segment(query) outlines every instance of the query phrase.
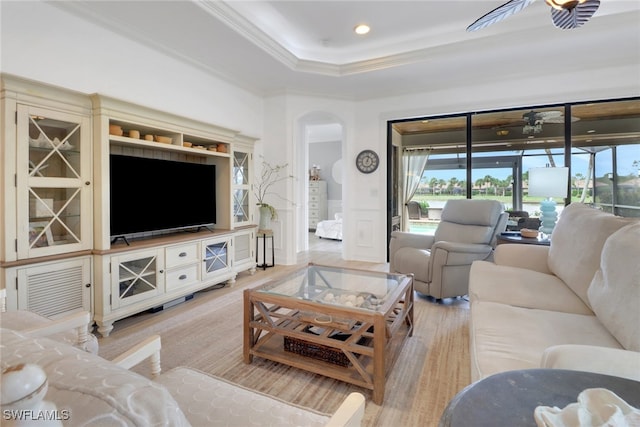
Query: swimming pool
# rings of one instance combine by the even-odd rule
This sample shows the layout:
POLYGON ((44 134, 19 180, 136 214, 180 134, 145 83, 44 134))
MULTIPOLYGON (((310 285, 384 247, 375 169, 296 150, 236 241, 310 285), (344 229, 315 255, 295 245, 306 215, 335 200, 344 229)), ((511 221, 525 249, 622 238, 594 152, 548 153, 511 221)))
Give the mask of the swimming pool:
POLYGON ((409 221, 409 231, 415 233, 429 234, 433 235, 439 223, 437 222, 429 222, 419 221, 421 222, 413 221, 409 221))

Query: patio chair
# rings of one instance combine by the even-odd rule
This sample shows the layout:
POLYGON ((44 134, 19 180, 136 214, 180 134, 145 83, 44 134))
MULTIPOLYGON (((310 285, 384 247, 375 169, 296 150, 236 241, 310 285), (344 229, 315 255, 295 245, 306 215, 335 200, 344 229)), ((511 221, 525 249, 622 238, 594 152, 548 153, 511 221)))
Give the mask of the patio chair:
POLYGON ((409 219, 421 219, 421 208, 419 203, 415 201, 411 201, 407 202, 408 215, 409 219))

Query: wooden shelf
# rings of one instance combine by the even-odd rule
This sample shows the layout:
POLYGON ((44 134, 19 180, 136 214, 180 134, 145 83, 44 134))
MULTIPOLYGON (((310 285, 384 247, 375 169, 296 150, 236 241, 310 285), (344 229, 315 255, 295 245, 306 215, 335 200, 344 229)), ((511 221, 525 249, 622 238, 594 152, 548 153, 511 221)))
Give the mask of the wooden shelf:
POLYGON ((156 150, 179 152, 191 155, 200 156, 224 157, 229 158, 231 153, 227 152, 209 151, 209 150, 190 147, 184 147, 175 143, 170 144, 144 140, 142 139, 138 139, 121 136, 110 135, 109 138, 110 144, 119 146, 128 147, 134 146, 140 148, 146 148, 156 150))

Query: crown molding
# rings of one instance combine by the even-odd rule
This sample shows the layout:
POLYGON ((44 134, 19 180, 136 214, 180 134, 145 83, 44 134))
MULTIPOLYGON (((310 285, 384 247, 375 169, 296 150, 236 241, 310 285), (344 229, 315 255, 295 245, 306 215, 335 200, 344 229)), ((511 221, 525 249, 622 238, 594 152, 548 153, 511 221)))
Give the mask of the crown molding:
POLYGON ((429 48, 408 51, 403 53, 381 56, 363 60, 346 63, 339 63, 317 60, 300 58, 279 43, 239 13, 225 2, 208 0, 199 2, 198 5, 220 21, 224 23, 255 45, 293 71, 303 72, 329 76, 343 76, 364 73, 423 61, 429 57, 429 48))
POLYGON ((80 19, 87 20, 107 30, 130 40, 134 40, 139 43, 151 49, 159 52, 178 61, 200 70, 212 76, 244 89, 250 92, 261 96, 265 95, 262 90, 255 86, 248 85, 246 81, 234 77, 207 65, 200 61, 194 60, 191 56, 184 54, 177 50, 169 48, 149 37, 143 32, 122 23, 116 20, 106 18, 91 9, 90 4, 84 2, 47 0, 45 3, 56 7, 80 18, 80 19))

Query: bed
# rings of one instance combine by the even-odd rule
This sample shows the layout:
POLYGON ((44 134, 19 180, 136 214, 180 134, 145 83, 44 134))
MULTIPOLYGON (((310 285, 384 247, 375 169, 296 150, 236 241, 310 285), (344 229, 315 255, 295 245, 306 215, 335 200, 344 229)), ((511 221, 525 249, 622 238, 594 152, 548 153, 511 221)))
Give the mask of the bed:
POLYGON ((333 239, 338 240, 342 240, 342 213, 336 213, 333 220, 325 220, 318 222, 316 228, 315 235, 321 238, 333 239))

